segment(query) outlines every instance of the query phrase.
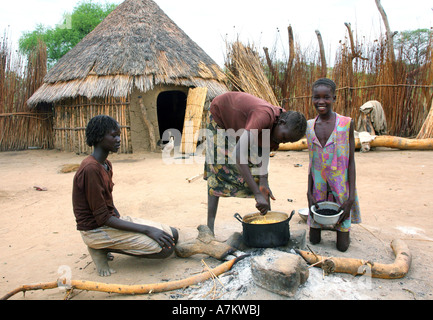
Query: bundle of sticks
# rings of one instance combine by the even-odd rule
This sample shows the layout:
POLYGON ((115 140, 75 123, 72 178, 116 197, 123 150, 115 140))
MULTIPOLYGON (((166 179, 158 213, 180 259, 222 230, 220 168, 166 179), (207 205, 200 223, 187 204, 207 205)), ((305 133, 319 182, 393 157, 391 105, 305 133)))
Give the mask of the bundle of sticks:
POLYGON ((261 63, 259 55, 253 45, 244 46, 241 42, 237 41, 231 44, 227 44, 227 52, 225 64, 227 71, 227 75, 232 84, 237 90, 249 93, 266 101, 276 106, 280 106, 266 76, 261 63))

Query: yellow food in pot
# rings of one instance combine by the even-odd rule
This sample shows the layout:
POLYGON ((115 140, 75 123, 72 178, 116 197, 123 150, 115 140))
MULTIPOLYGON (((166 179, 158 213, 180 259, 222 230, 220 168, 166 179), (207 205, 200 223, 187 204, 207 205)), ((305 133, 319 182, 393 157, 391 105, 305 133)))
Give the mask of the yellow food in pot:
POLYGON ((252 221, 251 224, 269 224, 276 223, 280 222, 280 220, 268 219, 264 218, 266 219, 260 219, 252 221))

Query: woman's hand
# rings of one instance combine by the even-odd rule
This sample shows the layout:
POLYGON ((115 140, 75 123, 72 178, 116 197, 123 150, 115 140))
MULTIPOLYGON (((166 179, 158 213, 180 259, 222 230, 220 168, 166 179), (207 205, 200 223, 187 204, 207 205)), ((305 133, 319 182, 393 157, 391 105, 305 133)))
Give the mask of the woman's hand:
POLYGON ((162 248, 171 248, 175 246, 175 240, 172 236, 160 229, 151 226, 139 224, 128 221, 123 220, 113 216, 106 221, 105 225, 116 229, 132 232, 135 232, 144 234, 156 241, 162 248))
POLYGON ((270 209, 269 203, 262 193, 258 194, 255 198, 256 200, 256 208, 260 211, 261 215, 265 215, 270 209))
POLYGON ((276 200, 276 199, 273 195, 271 190, 270 189, 268 185, 260 185, 259 189, 261 193, 262 193, 265 198, 265 199, 269 199, 276 200))
POLYGON ((266 202, 267 206, 265 208, 264 204, 258 202, 256 196, 256 200, 257 202, 256 207, 260 212, 263 216, 264 215, 270 210, 270 199, 275 200, 276 200, 272 193, 272 192, 269 187, 267 179, 267 174, 265 177, 260 179, 259 185, 259 189, 261 194, 266 202))
POLYGON ((313 206, 317 209, 319 208, 319 204, 312 195, 311 192, 308 192, 307 195, 308 204, 309 214, 311 217, 312 219, 313 217, 313 213, 312 215, 311 207, 313 206))
POLYGON ((338 224, 340 224, 345 220, 349 218, 351 209, 353 205, 354 201, 349 199, 342 204, 339 209, 339 213, 342 209, 344 211, 340 218, 338 222, 338 224))
POLYGON ((166 248, 170 249, 175 246, 174 238, 170 235, 162 230, 149 226, 147 226, 145 234, 157 242, 162 248, 166 248))

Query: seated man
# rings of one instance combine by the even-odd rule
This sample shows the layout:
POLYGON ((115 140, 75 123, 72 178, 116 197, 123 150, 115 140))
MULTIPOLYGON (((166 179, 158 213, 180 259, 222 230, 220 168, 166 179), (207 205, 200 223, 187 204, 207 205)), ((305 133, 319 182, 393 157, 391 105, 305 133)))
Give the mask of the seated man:
POLYGON ((113 202, 112 191, 114 185, 112 181, 113 172, 111 162, 107 160, 109 152, 117 152, 120 147, 120 129, 118 124, 113 118, 103 115, 94 117, 90 120, 86 129, 87 144, 94 147, 93 153, 83 160, 73 179, 73 207, 78 229, 86 245, 100 276, 108 276, 115 271, 108 266, 109 253, 113 252, 154 259, 169 257, 173 252, 178 239, 178 233, 176 229, 159 223, 128 217, 121 217, 113 202))

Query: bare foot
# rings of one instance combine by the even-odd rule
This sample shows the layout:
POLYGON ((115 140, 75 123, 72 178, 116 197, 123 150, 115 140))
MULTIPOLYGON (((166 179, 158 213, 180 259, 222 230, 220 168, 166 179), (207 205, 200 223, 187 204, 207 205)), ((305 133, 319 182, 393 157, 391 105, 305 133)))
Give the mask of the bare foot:
POLYGON ((92 258, 92 259, 96 266, 99 276, 106 277, 106 276, 110 276, 111 274, 117 272, 108 266, 108 264, 107 251, 103 250, 99 250, 88 247, 88 250, 92 258))

